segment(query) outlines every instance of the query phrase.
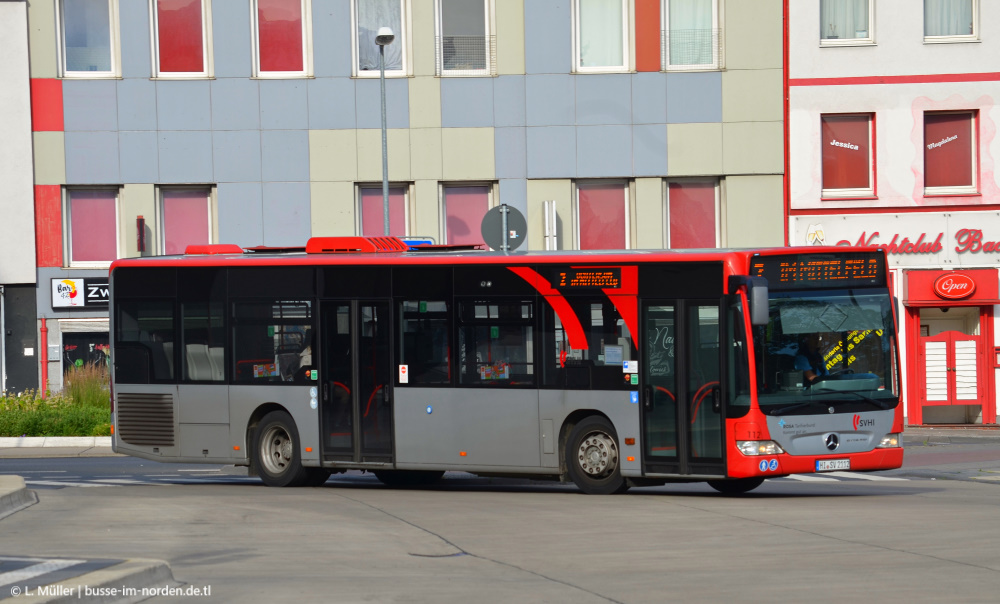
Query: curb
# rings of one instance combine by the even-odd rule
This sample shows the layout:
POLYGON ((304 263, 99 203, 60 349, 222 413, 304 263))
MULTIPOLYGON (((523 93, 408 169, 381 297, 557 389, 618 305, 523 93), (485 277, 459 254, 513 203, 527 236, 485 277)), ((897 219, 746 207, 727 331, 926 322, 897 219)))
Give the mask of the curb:
POLYGON ((161 560, 131 559, 109 567, 47 585, 48 590, 63 595, 41 596, 22 596, 17 599, 18 604, 38 604, 42 603, 61 604, 84 601, 89 602, 108 602, 123 603, 140 602, 161 595, 170 595, 162 593, 143 593, 143 589, 160 591, 161 590, 177 589, 180 583, 175 580, 168 564, 161 560), (105 590, 104 595, 86 596, 79 593, 80 587, 86 587, 92 590, 105 590), (123 594, 123 590, 136 590, 136 594, 131 596, 123 594))
POLYGON ((47 437, 0 437, 0 448, 27 448, 50 447, 112 447, 112 439, 110 436, 104 437, 61 437, 49 436, 47 437))
POLYGON ((23 478, 19 476, 0 476, 0 519, 7 517, 38 502, 38 498, 36 493, 26 488, 23 478))

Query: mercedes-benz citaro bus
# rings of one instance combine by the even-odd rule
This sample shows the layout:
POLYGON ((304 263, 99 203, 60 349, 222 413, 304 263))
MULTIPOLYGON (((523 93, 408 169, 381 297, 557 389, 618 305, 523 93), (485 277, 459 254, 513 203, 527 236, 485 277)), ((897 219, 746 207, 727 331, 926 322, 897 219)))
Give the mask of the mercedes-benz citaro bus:
POLYGON ((111 264, 112 420, 116 452, 160 461, 241 465, 272 486, 316 485, 345 470, 368 470, 387 485, 428 484, 450 471, 573 482, 584 493, 619 493, 631 487, 703 480, 722 493, 743 493, 771 478, 800 473, 885 470, 902 466, 902 407, 894 309, 883 251, 842 247, 741 250, 488 252, 469 246, 408 246, 397 238, 311 238, 303 248, 247 248, 221 244, 190 246, 185 255, 122 259, 111 264))

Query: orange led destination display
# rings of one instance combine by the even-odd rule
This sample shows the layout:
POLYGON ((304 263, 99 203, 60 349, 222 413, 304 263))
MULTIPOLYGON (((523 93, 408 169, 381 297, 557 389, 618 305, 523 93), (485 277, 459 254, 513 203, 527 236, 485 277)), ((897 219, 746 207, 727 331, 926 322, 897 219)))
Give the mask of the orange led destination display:
POLYGON ((858 252, 859 253, 764 256, 757 256, 751 260, 751 276, 765 277, 768 281, 769 288, 777 290, 786 289, 873 286, 886 285, 884 258, 881 254, 858 252))
POLYGON ((601 267, 599 268, 573 268, 559 271, 555 285, 556 289, 617 289, 621 287, 621 267, 601 267))

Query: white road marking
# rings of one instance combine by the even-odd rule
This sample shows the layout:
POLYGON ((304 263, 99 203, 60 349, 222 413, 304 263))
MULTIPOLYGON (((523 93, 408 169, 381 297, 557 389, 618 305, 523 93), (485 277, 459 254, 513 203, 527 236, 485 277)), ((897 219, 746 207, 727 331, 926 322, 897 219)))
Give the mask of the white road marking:
MULTIPOLYGON (((0 585, 22 582, 44 574, 53 572, 85 562, 84 560, 60 559, 55 559, 51 560, 37 560, 40 563, 14 571, 10 571, 5 573, 0 573, 0 585)), ((3 558, 4 560, 13 561, 36 561, 33 559, 3 558)))

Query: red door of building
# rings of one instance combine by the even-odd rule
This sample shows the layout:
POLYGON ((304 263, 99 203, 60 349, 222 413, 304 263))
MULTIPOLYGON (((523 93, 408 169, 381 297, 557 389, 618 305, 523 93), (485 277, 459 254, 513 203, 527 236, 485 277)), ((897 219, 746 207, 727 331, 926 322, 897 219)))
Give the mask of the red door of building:
POLYGON ((938 335, 920 338, 918 366, 920 390, 923 405, 981 405, 985 399, 983 395, 985 390, 979 365, 979 337, 967 335, 957 331, 945 331, 938 335))

